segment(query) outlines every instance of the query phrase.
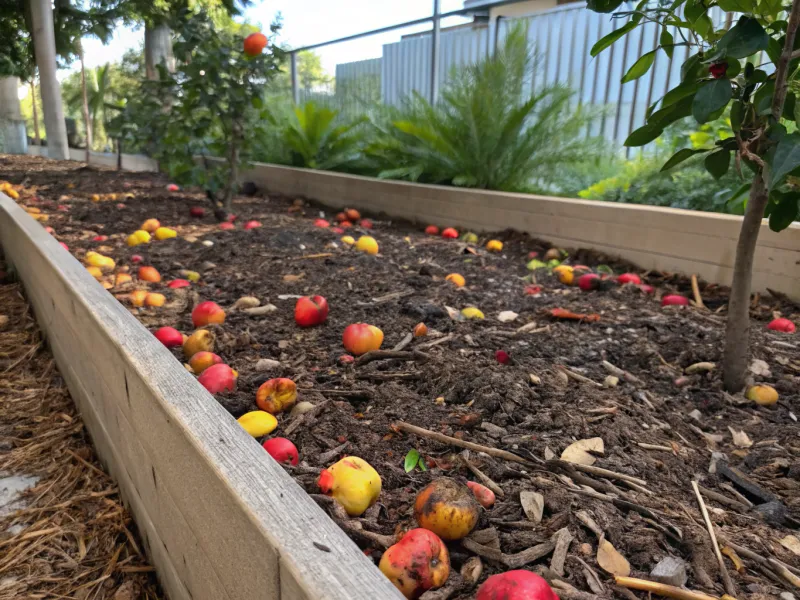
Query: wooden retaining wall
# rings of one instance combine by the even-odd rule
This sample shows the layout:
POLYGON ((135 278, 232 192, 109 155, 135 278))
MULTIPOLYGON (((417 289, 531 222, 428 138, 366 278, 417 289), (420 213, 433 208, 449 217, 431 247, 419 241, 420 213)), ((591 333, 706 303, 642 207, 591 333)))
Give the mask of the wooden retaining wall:
POLYGON ((0 193, 0 244, 10 265, 19 276, 58 365, 90 433, 98 453, 114 477, 139 526, 147 551, 171 600, 382 600, 402 597, 361 551, 270 456, 262 449, 131 313, 96 282, 79 262, 66 251, 11 199, 0 193))

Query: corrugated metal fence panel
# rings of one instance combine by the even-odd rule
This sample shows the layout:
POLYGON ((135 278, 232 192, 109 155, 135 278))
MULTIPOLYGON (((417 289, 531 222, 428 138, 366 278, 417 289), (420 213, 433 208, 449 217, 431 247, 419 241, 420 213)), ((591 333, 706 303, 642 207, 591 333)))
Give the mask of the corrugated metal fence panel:
POLYGON ((336 65, 335 92, 336 104, 339 109, 348 114, 363 114, 370 111, 373 107, 381 101, 381 80, 382 58, 376 58, 336 65))

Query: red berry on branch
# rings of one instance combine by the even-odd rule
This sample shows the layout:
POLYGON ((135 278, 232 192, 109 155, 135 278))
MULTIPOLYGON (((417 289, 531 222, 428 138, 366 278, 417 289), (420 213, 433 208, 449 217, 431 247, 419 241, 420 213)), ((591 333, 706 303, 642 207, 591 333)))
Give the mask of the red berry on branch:
POLYGON ((719 79, 723 77, 726 73, 728 68, 728 63, 726 62, 712 64, 709 68, 709 72, 715 79, 719 79))

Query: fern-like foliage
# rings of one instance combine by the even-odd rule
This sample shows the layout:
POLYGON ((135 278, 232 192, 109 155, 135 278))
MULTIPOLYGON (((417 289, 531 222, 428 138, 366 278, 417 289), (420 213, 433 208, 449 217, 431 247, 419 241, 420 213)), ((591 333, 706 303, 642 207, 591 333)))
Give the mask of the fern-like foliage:
POLYGON ((374 140, 367 148, 367 155, 379 172, 380 177, 507 191, 523 191, 545 187, 558 179, 560 170, 569 165, 595 158, 599 154, 600 142, 586 137, 587 126, 595 115, 573 104, 571 90, 556 84, 534 88, 531 76, 539 56, 529 48, 526 28, 518 26, 510 30, 503 45, 494 56, 453 72, 439 102, 435 106, 418 94, 407 99, 401 107, 388 110, 384 118, 375 123, 376 133, 374 140))

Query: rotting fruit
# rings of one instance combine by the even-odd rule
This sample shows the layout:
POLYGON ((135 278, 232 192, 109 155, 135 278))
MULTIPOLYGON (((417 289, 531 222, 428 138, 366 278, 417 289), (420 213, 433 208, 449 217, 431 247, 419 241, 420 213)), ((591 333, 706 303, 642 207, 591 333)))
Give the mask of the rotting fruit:
POLYGON ((435 533, 444 540, 453 541, 463 539, 473 530, 478 521, 480 511, 480 507, 469 488, 453 479, 446 477, 440 477, 421 490, 417 496, 414 505, 414 514, 417 521, 420 526, 435 533))
POLYGON ((482 484, 472 481, 467 481, 467 485, 472 492, 479 504, 486 509, 490 509, 495 504, 496 496, 492 490, 482 484))
POLYGON ((435 533, 423 528, 409 530, 399 541, 384 552, 379 565, 380 570, 407 599, 418 599, 425 591, 442 587, 449 577, 450 571, 449 553, 445 544, 435 533))
POLYGON ((258 388, 256 395, 256 403, 260 409, 272 414, 277 414, 291 408, 295 403, 297 399, 297 387, 293 380, 286 378, 275 378, 267 381, 258 388))
POLYGON ((191 334, 186 340, 183 345, 183 349, 184 355, 187 359, 191 359, 195 355, 200 352, 212 352, 214 348, 215 336, 210 332, 204 329, 199 329, 191 334))
POLYGON ((543 578, 536 574, 525 570, 516 570, 493 575, 482 584, 477 593, 476 600, 559 600, 557 595, 543 578))
POLYGON ((320 489, 324 494, 331 496, 342 505, 348 515, 355 517, 361 515, 378 500, 381 490, 382 483, 379 475, 371 465, 361 458, 353 456, 349 456, 342 459, 330 467, 322 471, 317 482, 320 489))
POLYGON ((384 338, 383 332, 375 326, 363 323, 358 323, 347 326, 343 333, 343 344, 346 350, 350 353, 357 356, 367 353, 367 352, 380 349, 384 338))
POLYGON ((220 364, 223 362, 221 357, 209 351, 199 351, 192 355, 189 360, 189 364, 195 374, 199 375, 208 368, 216 364, 220 364))
POLYGON ((194 327, 200 327, 212 324, 219 324, 224 323, 226 316, 225 312, 219 305, 212 301, 205 301, 197 305, 192 312, 191 316, 194 327))

